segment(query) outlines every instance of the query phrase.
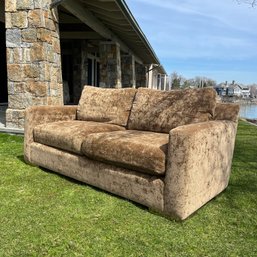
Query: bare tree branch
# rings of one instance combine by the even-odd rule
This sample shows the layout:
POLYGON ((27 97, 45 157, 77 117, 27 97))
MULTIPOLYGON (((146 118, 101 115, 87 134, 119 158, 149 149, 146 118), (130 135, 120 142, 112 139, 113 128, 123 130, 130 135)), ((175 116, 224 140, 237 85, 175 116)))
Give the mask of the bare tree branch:
POLYGON ((257 0, 237 0, 238 3, 245 3, 251 5, 253 7, 255 7, 257 4, 257 0))

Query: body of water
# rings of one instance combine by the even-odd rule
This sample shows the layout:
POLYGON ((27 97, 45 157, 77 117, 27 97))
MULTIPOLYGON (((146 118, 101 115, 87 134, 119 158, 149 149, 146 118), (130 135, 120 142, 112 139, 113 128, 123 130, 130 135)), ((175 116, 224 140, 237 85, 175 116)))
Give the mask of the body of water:
POLYGON ((245 118, 253 119, 257 119, 257 104, 242 104, 244 105, 240 105, 240 117, 245 118))

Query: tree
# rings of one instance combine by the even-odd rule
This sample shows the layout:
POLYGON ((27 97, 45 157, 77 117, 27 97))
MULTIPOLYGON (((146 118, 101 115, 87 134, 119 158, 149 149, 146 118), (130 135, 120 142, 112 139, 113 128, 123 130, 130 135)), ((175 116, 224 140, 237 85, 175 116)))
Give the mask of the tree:
POLYGON ((244 3, 249 4, 253 7, 255 7, 257 4, 257 0, 237 0, 238 3, 244 3))
POLYGON ((257 84, 253 84, 249 86, 250 88, 250 96, 253 98, 257 98, 257 84))
POLYGON ((182 87, 185 88, 191 87, 193 83, 191 82, 193 81, 185 79, 184 81, 183 79, 182 87))
POLYGON ((187 85, 187 86, 200 88, 207 87, 212 87, 216 86, 216 81, 215 81, 212 79, 205 77, 200 76, 196 76, 194 79, 190 79, 185 82, 187 83, 183 83, 187 85))
POLYGON ((208 79, 204 82, 206 83, 206 87, 215 87, 217 83, 215 80, 211 79, 208 79))
POLYGON ((182 77, 181 76, 176 73, 178 72, 173 72, 171 75, 171 82, 172 88, 180 88, 180 85, 182 77))
POLYGON ((181 75, 180 76, 177 72, 173 72, 168 78, 171 84, 172 89, 183 88, 191 87, 192 88, 214 87, 215 87, 217 83, 216 82, 215 80, 205 77, 201 76, 196 76, 196 77, 191 79, 187 79, 181 75))

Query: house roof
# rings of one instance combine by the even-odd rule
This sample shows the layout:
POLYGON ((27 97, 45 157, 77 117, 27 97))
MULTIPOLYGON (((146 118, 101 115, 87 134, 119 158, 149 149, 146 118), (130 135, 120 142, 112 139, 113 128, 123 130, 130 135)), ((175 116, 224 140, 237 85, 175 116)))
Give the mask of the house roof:
MULTIPOLYGON (((80 4, 83 9, 88 11, 110 31, 118 38, 125 43, 128 48, 131 49, 134 54, 142 60, 144 64, 156 64, 160 65, 160 62, 157 56, 145 35, 141 29, 133 15, 124 0, 110 0, 106 1, 100 0, 76 0, 80 4)), ((65 8, 65 2, 68 0, 55 0, 52 5, 59 4, 63 5, 65 8)), ((161 65, 162 73, 166 73, 165 69, 161 65)))

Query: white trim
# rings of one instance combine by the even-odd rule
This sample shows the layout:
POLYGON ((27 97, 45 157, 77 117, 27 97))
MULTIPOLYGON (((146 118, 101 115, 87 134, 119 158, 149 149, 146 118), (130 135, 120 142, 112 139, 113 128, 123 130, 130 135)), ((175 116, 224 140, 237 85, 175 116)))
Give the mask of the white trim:
POLYGON ((97 63, 100 63, 100 61, 99 57, 96 56, 92 54, 87 54, 87 58, 91 60, 92 62, 92 72, 91 70, 92 74, 91 72, 92 83, 91 81, 92 86, 97 86, 97 75, 99 71, 97 69, 97 63))

